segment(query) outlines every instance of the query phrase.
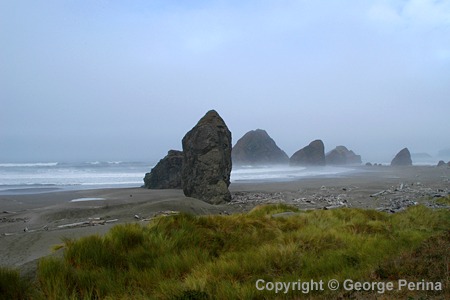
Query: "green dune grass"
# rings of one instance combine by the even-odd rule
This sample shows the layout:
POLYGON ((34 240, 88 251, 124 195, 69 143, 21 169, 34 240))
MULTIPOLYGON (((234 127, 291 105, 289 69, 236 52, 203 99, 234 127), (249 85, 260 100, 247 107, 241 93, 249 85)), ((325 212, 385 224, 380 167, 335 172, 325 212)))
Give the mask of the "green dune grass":
POLYGON ((21 278, 19 272, 16 270, 11 269, 2 267, 0 270, 0 299, 27 299, 31 297, 32 293, 27 281, 25 279, 21 278))
POLYGON ((64 258, 44 258, 39 262, 36 288, 41 298, 48 299, 292 299, 299 297, 323 298, 346 297, 366 298, 370 294, 388 298, 388 294, 340 290, 308 291, 307 295, 300 291, 278 292, 257 289, 255 283, 259 279, 269 282, 327 281, 334 278, 341 282, 348 278, 357 281, 394 281, 403 278, 413 281, 430 280, 443 282, 443 291, 426 292, 392 291, 394 296, 446 297, 449 293, 448 271, 444 265, 449 262, 449 246, 450 210, 432 210, 422 206, 412 207, 401 213, 391 215, 373 210, 351 209, 321 210, 302 212, 284 205, 259 206, 248 213, 228 216, 195 216, 183 214, 155 219, 149 225, 131 224, 116 226, 104 236, 91 236, 73 240, 64 240, 64 258), (271 217, 276 213, 293 210, 294 215, 271 217))

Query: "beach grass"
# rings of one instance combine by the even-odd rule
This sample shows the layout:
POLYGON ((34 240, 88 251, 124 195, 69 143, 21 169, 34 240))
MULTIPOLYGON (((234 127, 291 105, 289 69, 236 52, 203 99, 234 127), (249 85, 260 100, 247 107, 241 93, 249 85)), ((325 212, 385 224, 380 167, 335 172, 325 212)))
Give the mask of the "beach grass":
POLYGON ((443 205, 445 205, 450 206, 450 196, 445 196, 447 197, 441 197, 436 200, 436 203, 443 205))
POLYGON ((9 268, 4 267, 0 267, 0 299, 28 299, 33 297, 31 289, 29 285, 29 282, 20 276, 19 271, 9 268))
MULTIPOLYGON (((116 226, 103 236, 95 235, 74 240, 66 239, 63 246, 64 256, 60 258, 51 257, 40 259, 37 275, 39 293, 46 299, 293 299, 304 296, 313 298, 356 297, 366 298, 369 292, 353 291, 330 291, 325 286, 323 291, 288 291, 287 293, 256 289, 255 283, 259 279, 269 282, 327 281, 334 278, 341 282, 348 278, 357 281, 394 281, 399 279, 440 281, 443 285, 443 291, 402 291, 401 297, 444 297, 449 295, 448 279, 450 210, 435 210, 420 206, 412 207, 401 213, 389 214, 373 210, 347 209, 303 211, 284 205, 266 205, 257 207, 248 213, 225 216, 220 215, 196 216, 185 214, 156 218, 147 225, 136 223, 116 226), (287 211, 294 212, 279 218, 272 215, 287 211)), ((380 295, 374 290, 371 295, 390 298, 389 294, 380 295)))

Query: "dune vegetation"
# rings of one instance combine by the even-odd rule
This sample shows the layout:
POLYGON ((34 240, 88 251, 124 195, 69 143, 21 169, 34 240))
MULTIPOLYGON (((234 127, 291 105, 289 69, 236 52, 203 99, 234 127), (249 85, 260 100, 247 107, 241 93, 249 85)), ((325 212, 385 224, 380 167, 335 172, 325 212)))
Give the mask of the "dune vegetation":
POLYGON ((25 279, 20 277, 19 271, 10 268, 0 267, 0 299, 27 299, 32 298, 32 295, 29 283, 25 279))
MULTIPOLYGON (((96 235, 73 240, 65 239, 62 246, 63 257, 47 257, 40 260, 32 291, 24 291, 23 298, 50 299, 293 299, 300 297, 321 298, 349 297, 364 298, 372 296, 391 298, 400 297, 444 298, 450 296, 449 285, 450 210, 434 210, 421 206, 412 207, 401 213, 389 214, 372 210, 346 209, 303 211, 284 205, 258 206, 248 213, 225 216, 220 215, 196 216, 185 214, 158 218, 145 225, 139 223, 116 226, 103 236, 96 235), (259 279, 269 282, 327 281, 331 279, 377 282, 396 282, 400 279, 416 282, 424 281, 442 282, 442 291, 410 291, 406 289, 389 291, 382 294, 375 291, 347 291, 342 288, 331 292, 325 285, 323 291, 281 291, 257 290, 255 283, 259 279), (278 214, 287 211, 294 212, 289 214, 278 214)), ((0 287, 18 285, 24 284, 16 274, 5 276, 2 271, 0 275, 0 287)))

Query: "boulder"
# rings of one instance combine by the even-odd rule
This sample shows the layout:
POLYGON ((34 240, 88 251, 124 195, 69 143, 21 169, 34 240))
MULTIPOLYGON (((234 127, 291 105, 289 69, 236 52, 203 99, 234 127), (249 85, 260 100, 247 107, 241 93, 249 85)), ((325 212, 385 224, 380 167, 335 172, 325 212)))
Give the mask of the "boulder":
POLYGON ((356 155, 352 150, 348 150, 345 146, 337 146, 337 147, 326 154, 325 159, 327 164, 330 165, 336 165, 357 164, 361 164, 362 162, 361 157, 360 155, 356 155))
POLYGON ((166 156, 157 163, 150 173, 146 173, 144 179, 144 187, 151 189, 181 189, 181 174, 183 158, 183 154, 182 151, 170 150, 166 156))
POLYGON ((232 167, 231 154, 232 145, 231 134, 223 120, 216 111, 212 110, 205 114, 199 121, 184 137, 182 141, 183 151, 182 182, 183 191, 186 196, 196 198, 212 204, 218 204, 230 201, 231 197, 228 187, 230 184, 230 175, 232 167))
POLYGON ((245 135, 238 140, 232 151, 232 159, 234 164, 241 165, 253 165, 276 164, 287 164, 289 160, 288 155, 276 145, 275 141, 269 136, 265 130, 257 129, 246 133, 245 135))
POLYGON ((398 152, 397 154, 391 162, 391 166, 410 166, 412 165, 412 161, 410 152, 407 147, 398 152))
POLYGON ((316 166, 322 166, 326 163, 325 159, 324 146, 322 140, 315 140, 305 147, 299 150, 292 155, 290 159, 290 165, 316 166))

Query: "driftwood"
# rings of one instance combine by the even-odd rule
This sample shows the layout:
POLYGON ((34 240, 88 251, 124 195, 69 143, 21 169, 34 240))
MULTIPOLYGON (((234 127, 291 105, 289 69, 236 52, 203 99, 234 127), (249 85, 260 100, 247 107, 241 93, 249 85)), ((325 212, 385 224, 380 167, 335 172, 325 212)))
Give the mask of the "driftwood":
POLYGON ((113 219, 109 220, 106 220, 105 223, 110 223, 118 221, 120 219, 113 219))
MULTIPOLYGON (((26 226, 23 230, 23 232, 28 233, 40 231, 45 230, 43 231, 47 231, 49 230, 48 225, 44 225, 43 227, 36 229, 30 229, 26 226)), ((17 232, 15 233, 2 233, 1 235, 5 236, 9 236, 18 234, 17 232)))
POLYGON ((85 225, 89 225, 89 221, 82 221, 84 222, 80 222, 67 224, 56 226, 59 228, 67 228, 85 225))
POLYGON ((375 193, 369 196, 372 197, 377 197, 382 195, 387 192, 385 191, 387 190, 382 190, 382 191, 375 193))
POLYGON ((57 228, 69 228, 78 227, 91 226, 102 225, 118 221, 118 219, 106 220, 102 220, 99 218, 95 218, 95 219, 88 221, 79 222, 61 225, 57 226, 57 228))
POLYGON ((346 206, 343 205, 334 205, 330 206, 326 206, 322 208, 325 210, 327 210, 341 208, 346 206))
POLYGON ((176 215, 180 213, 179 211, 165 210, 167 211, 160 211, 154 214, 154 216, 147 218, 140 219, 140 221, 147 222, 145 221, 150 221, 158 217, 163 217, 176 215))
POLYGON ((3 236, 10 236, 15 235, 18 233, 2 233, 3 236))

